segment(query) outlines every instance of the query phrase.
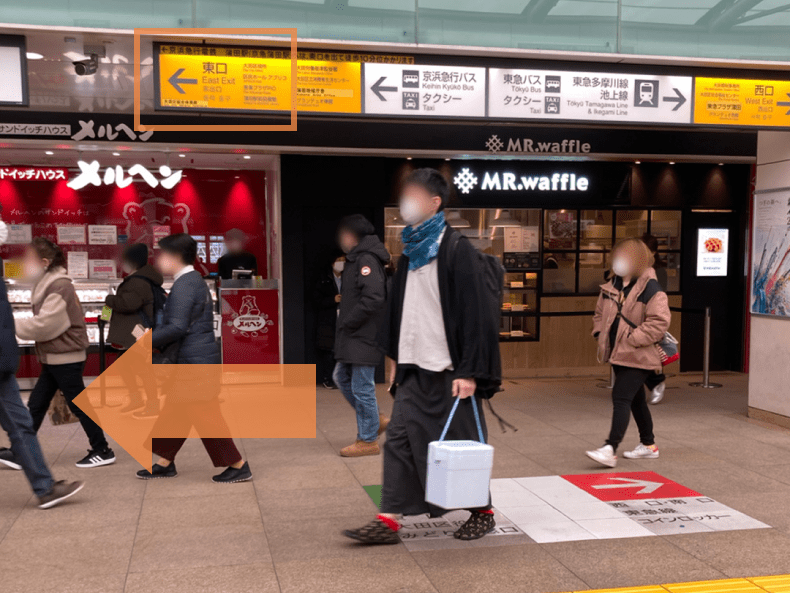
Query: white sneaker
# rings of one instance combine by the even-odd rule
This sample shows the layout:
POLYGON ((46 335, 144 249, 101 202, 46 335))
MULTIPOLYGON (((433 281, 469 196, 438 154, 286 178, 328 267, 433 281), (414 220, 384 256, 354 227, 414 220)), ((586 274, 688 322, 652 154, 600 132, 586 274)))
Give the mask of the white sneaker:
POLYGON ((615 467, 617 463, 617 458, 611 445, 606 445, 596 450, 587 451, 586 455, 595 461, 607 467, 615 467))
POLYGON ((659 458, 659 451, 656 445, 647 446, 641 443, 632 451, 624 452, 623 457, 630 459, 655 459, 659 458))
POLYGON ((654 405, 660 403, 663 399, 665 392, 666 386, 666 382, 662 382, 650 391, 648 398, 648 404, 654 405))

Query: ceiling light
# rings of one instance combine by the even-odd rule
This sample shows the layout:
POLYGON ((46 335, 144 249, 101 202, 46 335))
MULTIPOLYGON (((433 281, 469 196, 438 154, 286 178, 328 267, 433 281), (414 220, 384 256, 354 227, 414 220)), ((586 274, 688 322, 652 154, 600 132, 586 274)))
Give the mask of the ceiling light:
POLYGON ((471 228, 471 223, 466 219, 462 218, 460 211, 456 210, 452 210, 447 213, 446 218, 446 223, 453 228, 471 228))
POLYGON ((637 160, 633 162, 638 165, 639 164, 641 164, 641 161, 637 160))
POLYGON ((724 165, 723 161, 722 163, 717 164, 720 166, 724 166, 724 165))
POLYGON ((510 216, 509 210, 504 209, 500 211, 496 217, 491 225, 491 228, 514 228, 522 226, 521 222, 510 216))
POLYGON ((412 157, 406 157, 406 160, 412 160, 412 157))
POLYGON ((185 158, 186 155, 184 154, 179 154, 178 156, 181 158, 185 158))
POLYGON ((670 161, 669 164, 670 165, 675 165, 675 162, 674 161, 670 161))
POLYGON ((54 152, 52 151, 46 151, 45 154, 48 155, 54 155, 54 152))
POLYGON ((44 55, 34 52, 27 52, 25 57, 29 60, 38 60, 43 59, 44 55))
POLYGON ((449 161, 452 159, 448 158, 445 158, 445 161, 449 161))
POLYGON ((118 157, 116 156, 120 156, 120 153, 118 152, 113 152, 112 155, 118 157))
POLYGON ((251 157, 250 155, 244 155, 243 158, 248 160, 252 158, 251 157))

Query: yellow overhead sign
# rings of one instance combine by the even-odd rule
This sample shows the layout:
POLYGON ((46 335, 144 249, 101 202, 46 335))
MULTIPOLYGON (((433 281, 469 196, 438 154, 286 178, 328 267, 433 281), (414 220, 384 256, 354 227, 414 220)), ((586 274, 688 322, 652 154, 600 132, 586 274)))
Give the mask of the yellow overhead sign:
MULTIPOLYGON (((292 96, 290 51, 199 46, 161 45, 157 56, 158 74, 157 106, 163 108, 200 111, 291 111, 292 96)), ((345 55, 320 52, 321 60, 298 60, 296 106, 299 111, 314 112, 361 113, 361 62, 344 61, 345 55)))
POLYGON ((695 83, 694 124, 701 124, 772 127, 790 127, 790 81, 774 81, 739 79, 705 78, 696 77, 695 83))

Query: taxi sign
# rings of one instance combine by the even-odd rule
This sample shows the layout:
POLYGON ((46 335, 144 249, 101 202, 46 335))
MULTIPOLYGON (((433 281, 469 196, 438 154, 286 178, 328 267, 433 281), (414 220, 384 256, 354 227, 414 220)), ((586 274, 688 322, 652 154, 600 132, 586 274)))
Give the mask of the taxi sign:
MULTIPOLYGON (((228 47, 167 45, 157 45, 156 108, 166 110, 242 112, 260 111, 287 112, 291 110, 292 92, 290 52, 248 48, 228 47)), ((298 60, 297 64, 297 85, 296 106, 299 111, 316 112, 361 113, 361 63, 332 60, 298 60)))
POLYGON ((772 127, 790 127, 790 81, 782 81, 739 79, 707 78, 695 77, 695 88, 694 124, 772 127))

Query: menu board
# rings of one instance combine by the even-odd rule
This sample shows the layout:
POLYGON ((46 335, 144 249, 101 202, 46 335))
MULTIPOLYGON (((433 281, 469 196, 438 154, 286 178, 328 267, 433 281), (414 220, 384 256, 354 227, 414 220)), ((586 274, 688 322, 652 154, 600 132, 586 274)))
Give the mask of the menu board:
POLYGON ((66 226, 57 226, 57 243, 61 245, 76 244, 82 245, 86 244, 86 233, 84 225, 70 225, 66 226))
POLYGON ((117 226, 113 225, 88 225, 88 241, 90 245, 114 245, 118 243, 117 226))
POLYGON ((790 316, 790 190, 785 190, 756 193, 754 199, 754 223, 752 253, 752 300, 751 313, 781 316, 790 316))
POLYGON ((698 232, 697 269, 697 276, 702 277, 721 277, 727 275, 727 265, 729 241, 729 230, 725 228, 701 228, 698 232))
POLYGON ((89 259, 89 276, 93 279, 115 279, 117 276, 116 272, 115 261, 111 259, 89 259))
POLYGON ((90 276, 88 275, 89 267, 88 253, 80 251, 69 251, 67 254, 67 272, 70 277, 74 279, 86 279, 90 276))
POLYGON ((24 245, 30 243, 32 240, 32 225, 28 224, 7 224, 8 234, 6 244, 19 244, 24 245))

